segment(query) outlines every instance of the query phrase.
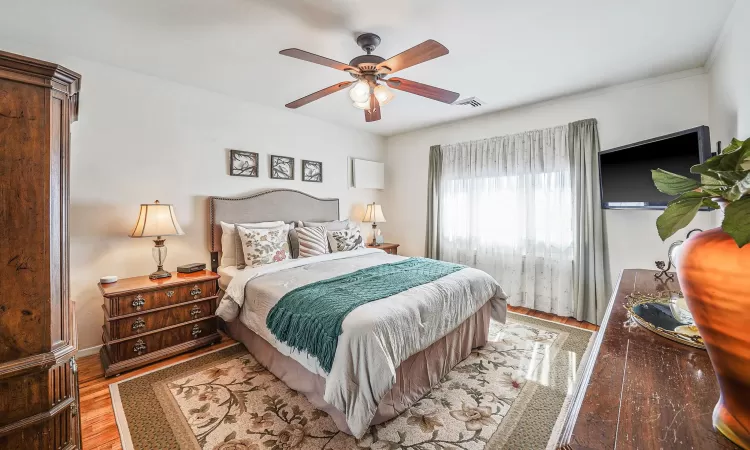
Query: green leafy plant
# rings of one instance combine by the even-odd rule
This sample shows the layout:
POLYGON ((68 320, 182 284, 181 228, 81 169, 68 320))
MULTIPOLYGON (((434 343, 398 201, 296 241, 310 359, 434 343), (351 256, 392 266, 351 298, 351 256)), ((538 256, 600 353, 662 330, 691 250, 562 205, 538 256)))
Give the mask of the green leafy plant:
POLYGON ((656 224, 660 237, 665 240, 679 230, 687 226, 693 219, 701 207, 716 209, 720 207, 719 202, 726 202, 722 227, 723 231, 730 235, 741 248, 750 241, 750 139, 743 141, 733 139, 730 145, 719 154, 698 165, 692 167, 690 172, 701 175, 701 182, 660 169, 652 170, 652 177, 655 185, 660 192, 678 197, 671 201, 657 220, 656 224))

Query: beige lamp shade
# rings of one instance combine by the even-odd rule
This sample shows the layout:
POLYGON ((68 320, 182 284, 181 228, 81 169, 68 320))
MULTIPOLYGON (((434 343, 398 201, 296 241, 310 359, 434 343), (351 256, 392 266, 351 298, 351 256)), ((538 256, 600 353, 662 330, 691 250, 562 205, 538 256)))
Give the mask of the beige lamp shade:
POLYGON ((385 223, 386 221, 382 211, 381 205, 373 203, 368 205, 362 221, 368 223, 370 222, 375 223, 385 223))
POLYGON ((130 233, 130 237, 152 237, 176 235, 182 235, 184 234, 176 219, 172 204, 162 204, 157 200, 152 204, 141 204, 139 216, 136 224, 132 232, 130 233))

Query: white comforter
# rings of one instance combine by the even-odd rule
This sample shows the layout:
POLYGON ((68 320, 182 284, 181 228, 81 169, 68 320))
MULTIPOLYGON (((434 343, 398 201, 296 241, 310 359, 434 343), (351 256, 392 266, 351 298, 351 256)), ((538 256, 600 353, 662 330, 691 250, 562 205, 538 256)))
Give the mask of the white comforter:
POLYGON ((504 322, 506 314, 505 294, 492 277, 479 270, 466 268, 427 284, 358 307, 345 318, 330 374, 324 371, 314 356, 289 347, 275 338, 266 325, 266 317, 275 304, 288 292, 297 287, 376 265, 394 262, 405 259, 376 249, 361 249, 281 262, 239 271, 229 284, 216 313, 226 321, 232 321, 239 317, 242 323, 267 341, 281 353, 294 359, 310 371, 326 378, 324 400, 344 413, 351 431, 358 439, 366 432, 382 398, 395 385, 395 369, 410 356, 424 349, 450 332, 476 312, 488 301, 492 302, 492 319, 504 322))

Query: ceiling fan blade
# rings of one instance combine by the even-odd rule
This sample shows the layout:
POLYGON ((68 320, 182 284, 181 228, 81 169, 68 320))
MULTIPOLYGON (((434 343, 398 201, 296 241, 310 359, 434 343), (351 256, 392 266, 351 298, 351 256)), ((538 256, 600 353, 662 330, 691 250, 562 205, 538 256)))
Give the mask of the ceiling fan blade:
POLYGON ((339 91, 347 87, 353 83, 353 81, 344 82, 338 83, 301 98, 289 103, 285 105, 288 108, 295 109, 302 106, 326 96, 339 91))
POLYGON ((391 79, 384 80, 389 87, 442 102, 450 104, 457 100, 460 94, 455 92, 450 91, 424 84, 400 78, 389 78, 391 79))
POLYGON ((383 73, 394 73, 404 69, 450 53, 447 48, 435 40, 428 40, 401 53, 385 61, 378 64, 378 72, 383 73))
POLYGON ((365 110, 365 116, 366 122, 371 122, 376 121, 381 119, 381 108, 379 103, 375 95, 370 95, 370 109, 365 110))
POLYGON ((294 58, 299 59, 344 71, 356 73, 360 73, 358 69, 349 65, 321 56, 295 48, 286 49, 279 52, 280 54, 294 58))

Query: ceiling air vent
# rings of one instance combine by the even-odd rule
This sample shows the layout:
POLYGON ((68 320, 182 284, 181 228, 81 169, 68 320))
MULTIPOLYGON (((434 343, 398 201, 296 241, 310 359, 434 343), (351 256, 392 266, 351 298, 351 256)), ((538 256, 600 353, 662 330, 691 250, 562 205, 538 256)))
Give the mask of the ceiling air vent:
POLYGON ((485 103, 476 97, 468 97, 470 98, 460 99, 453 103, 454 105, 467 106, 467 105, 473 107, 471 108, 476 108, 485 105, 485 103))

